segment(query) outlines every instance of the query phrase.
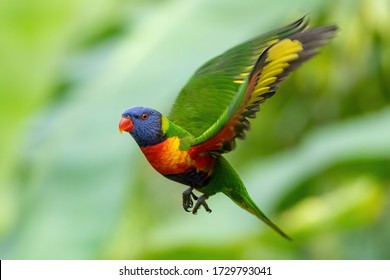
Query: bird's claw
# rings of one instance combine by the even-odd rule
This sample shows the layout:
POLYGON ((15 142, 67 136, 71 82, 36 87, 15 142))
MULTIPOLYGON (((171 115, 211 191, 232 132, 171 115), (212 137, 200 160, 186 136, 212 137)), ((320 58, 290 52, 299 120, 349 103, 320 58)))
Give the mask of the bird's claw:
POLYGON ((191 187, 189 188, 183 192, 183 207, 186 212, 192 212, 189 210, 193 207, 194 207, 192 211, 193 214, 197 214, 197 212, 202 205, 208 213, 211 213, 212 211, 208 206, 205 200, 209 197, 205 195, 198 197, 193 193, 193 188, 191 187), (194 200, 196 200, 195 207, 194 204, 194 200))
POLYGON ((182 197, 183 195, 183 207, 186 212, 190 212, 190 210, 193 206, 194 205, 193 200, 197 200, 199 198, 192 192, 193 190, 193 188, 191 187, 189 188, 183 192, 182 197))
POLYGON ((209 197, 205 195, 203 195, 199 197, 196 203, 192 212, 193 214, 197 214, 197 212, 201 205, 202 206, 203 206, 208 213, 211 213, 212 211, 208 206, 206 202, 206 199, 209 197))

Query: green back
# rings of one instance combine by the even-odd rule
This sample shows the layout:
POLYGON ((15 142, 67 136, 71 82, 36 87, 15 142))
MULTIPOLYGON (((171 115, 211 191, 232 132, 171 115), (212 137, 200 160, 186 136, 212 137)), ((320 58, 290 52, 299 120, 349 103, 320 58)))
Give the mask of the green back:
POLYGON ((207 62, 199 68, 184 87, 178 96, 174 104, 168 117, 171 121, 187 130, 196 137, 199 136, 216 122, 231 103, 238 92, 240 86, 246 77, 239 74, 249 72, 264 49, 271 45, 275 39, 281 39, 305 29, 307 25, 307 18, 303 17, 297 21, 287 26, 256 37, 231 49, 207 62))

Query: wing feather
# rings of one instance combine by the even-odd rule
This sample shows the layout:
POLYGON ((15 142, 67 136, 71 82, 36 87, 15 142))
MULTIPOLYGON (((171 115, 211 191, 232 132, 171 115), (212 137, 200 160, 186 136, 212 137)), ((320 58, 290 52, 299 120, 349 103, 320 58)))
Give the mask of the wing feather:
POLYGON ((333 37, 337 27, 333 25, 329 26, 316 28, 310 30, 297 32, 283 39, 279 40, 264 50, 264 52, 259 56, 250 73, 240 86, 238 92, 229 106, 223 111, 218 120, 213 123, 203 134, 194 139, 192 145, 191 152, 197 154, 211 151, 221 153, 230 151, 235 145, 235 138, 243 139, 245 136, 245 131, 249 129, 249 122, 247 118, 253 118, 260 109, 259 105, 272 96, 277 90, 281 81, 282 81, 294 70, 307 60, 319 52, 320 48, 333 37))
POLYGON ((179 94, 174 104, 168 117, 171 121, 185 129, 196 137, 198 137, 219 120, 224 111, 233 101, 237 95, 241 86, 245 83, 261 53, 276 41, 304 30, 307 25, 307 17, 303 17, 290 25, 280 28, 263 35, 254 38, 229 50, 205 63, 195 73, 179 94))

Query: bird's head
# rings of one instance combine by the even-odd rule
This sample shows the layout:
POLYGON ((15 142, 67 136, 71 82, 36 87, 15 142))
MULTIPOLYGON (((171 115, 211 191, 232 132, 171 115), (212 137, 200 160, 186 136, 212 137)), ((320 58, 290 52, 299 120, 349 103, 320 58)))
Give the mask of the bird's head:
POLYGON ((163 117, 159 112, 150 108, 144 107, 134 107, 125 110, 122 114, 122 118, 119 124, 119 129, 121 133, 125 131, 130 133, 140 147, 151 146, 160 143, 165 140, 165 137, 162 128, 162 121, 163 117))

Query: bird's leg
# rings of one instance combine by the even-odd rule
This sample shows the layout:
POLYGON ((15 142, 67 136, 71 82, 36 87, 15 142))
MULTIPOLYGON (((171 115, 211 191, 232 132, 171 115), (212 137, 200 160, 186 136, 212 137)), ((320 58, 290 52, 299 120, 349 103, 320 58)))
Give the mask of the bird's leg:
POLYGON ((201 195, 197 200, 197 201, 192 212, 193 214, 197 214, 197 212, 201 205, 202 206, 203 206, 208 213, 211 213, 212 211, 208 206, 206 202, 206 199, 208 199, 208 196, 204 195, 201 195))
POLYGON ((183 200, 183 207, 185 211, 189 212, 191 211, 187 210, 193 207, 193 199, 196 200, 198 200, 198 197, 191 191, 193 191, 193 187, 189 187, 189 188, 185 190, 182 194, 183 200))

